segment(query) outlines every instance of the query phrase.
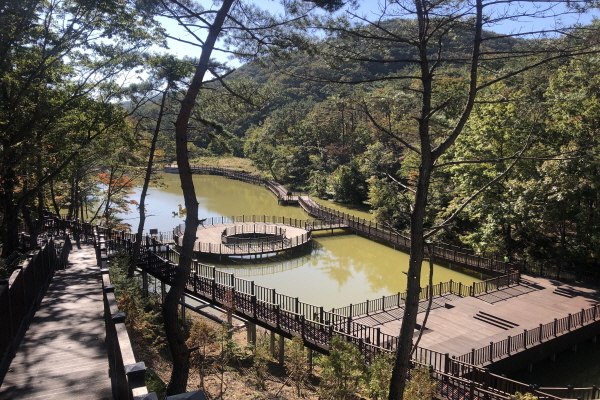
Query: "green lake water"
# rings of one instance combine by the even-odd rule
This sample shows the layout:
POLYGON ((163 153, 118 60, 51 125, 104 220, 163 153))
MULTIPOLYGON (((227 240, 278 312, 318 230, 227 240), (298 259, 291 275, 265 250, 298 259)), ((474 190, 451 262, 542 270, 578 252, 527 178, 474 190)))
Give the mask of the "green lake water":
MULTIPOLYGON (((279 292, 298 298, 302 301, 329 308, 343 306, 405 291, 408 255, 402 252, 360 236, 342 231, 335 231, 334 235, 315 232, 312 249, 303 252, 266 259, 234 259, 221 263, 213 258, 198 260, 252 280, 259 285, 274 288, 279 292)), ((268 190, 260 186, 210 175, 195 175, 194 180, 200 209, 199 218, 241 215, 266 215, 305 219, 311 218, 300 207, 279 205, 275 196, 268 190)), ((163 232, 171 231, 175 226, 183 222, 182 218, 173 215, 183 201, 178 174, 162 174, 166 187, 150 188, 147 200, 147 210, 146 233, 151 227, 163 232)), ((435 266, 433 276, 434 283, 456 280, 468 285, 479 279, 441 266, 435 266)), ((424 265, 421 281, 422 286, 427 285, 429 278, 429 265, 424 265)), ((133 213, 122 217, 136 230, 137 216, 133 213)), ((338 205, 334 205, 347 212, 353 212, 338 205)), ((369 214, 360 214, 362 219, 369 214)), ((323 202, 331 207, 331 202, 323 202)))

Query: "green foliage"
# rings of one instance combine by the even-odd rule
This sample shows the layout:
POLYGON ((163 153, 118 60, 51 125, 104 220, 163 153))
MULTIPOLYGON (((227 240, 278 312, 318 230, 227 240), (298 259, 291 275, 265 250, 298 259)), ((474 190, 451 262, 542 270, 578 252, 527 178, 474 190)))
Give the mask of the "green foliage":
POLYGON ((303 340, 298 337, 294 337, 291 341, 286 351, 287 355, 285 362, 286 371, 294 386, 295 386, 297 395, 301 397, 301 389, 308 377, 309 371, 309 367, 303 340))
POLYGON ((364 382, 364 390, 369 398, 375 400, 385 399, 388 397, 389 387, 394 359, 393 354, 387 353, 378 353, 374 360, 367 367, 364 382))
POLYGON ((130 278, 126 275, 129 263, 129 258, 123 251, 116 256, 111 259, 110 268, 111 281, 115 286, 115 293, 119 310, 125 313, 126 317, 126 323, 130 330, 134 339, 139 340, 147 344, 146 348, 152 351, 157 352, 161 350, 165 344, 164 328, 159 300, 151 295, 144 295, 136 277, 130 278))
POLYGON ((428 367, 424 366, 417 366, 410 371, 411 378, 406 386, 404 394, 404 399, 409 400, 430 400, 435 398, 437 393, 437 384, 432 377, 428 367))
POLYGON ((330 343, 329 349, 330 355, 318 358, 318 363, 321 368, 321 382, 319 386, 319 392, 321 396, 326 398, 345 399, 357 391, 364 372, 364 360, 358 348, 352 344, 345 341, 340 337, 334 336, 330 343))
POLYGON ((207 351, 209 347, 215 343, 217 333, 203 318, 195 321, 191 327, 186 344, 191 351, 190 358, 190 365, 198 372, 200 380, 199 388, 204 390, 204 384, 205 370, 211 364, 207 358, 207 351))
POLYGON ((269 340, 267 336, 263 336, 258 340, 253 352, 253 370, 252 370, 256 383, 257 387, 263 390, 266 389, 266 379, 268 375, 268 365, 272 358, 269 349, 269 340))
POLYGON ((525 393, 524 394, 520 392, 517 392, 513 395, 509 395, 510 399, 517 400, 538 400, 538 397, 534 395, 535 394, 529 392, 525 393))
POLYGON ((331 186, 334 196, 334 200, 342 202, 347 202, 355 204, 361 204, 366 198, 366 183, 355 160, 346 165, 340 165, 334 172, 331 177, 331 186))

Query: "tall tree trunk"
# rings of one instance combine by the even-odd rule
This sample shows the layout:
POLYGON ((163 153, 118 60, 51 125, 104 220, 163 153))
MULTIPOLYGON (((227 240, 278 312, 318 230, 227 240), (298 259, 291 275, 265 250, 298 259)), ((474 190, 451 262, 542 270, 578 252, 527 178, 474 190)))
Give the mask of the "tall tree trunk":
POLYGON ((133 277, 138 261, 145 222, 145 201, 151 177, 157 139, 161 124, 169 88, 168 85, 163 94, 161 104, 151 144, 149 157, 142 191, 140 196, 139 211, 140 219, 136 236, 136 240, 130 265, 128 269, 128 276, 133 277))
POLYGON ((60 213, 60 209, 57 203, 56 202, 54 188, 54 179, 53 179, 49 181, 50 193, 52 203, 55 213, 55 214, 59 215, 60 213))
POLYGON ((179 303, 184 291, 189 274, 198 223, 198 207, 187 150, 187 130, 190 116, 200 89, 203 85, 204 76, 208 68, 210 56, 228 13, 235 0, 224 0, 214 19, 202 48, 202 52, 191 83, 181 103, 181 108, 176 121, 176 150, 179 173, 187 214, 184 235, 181 248, 179 264, 176 268, 171 287, 165 298, 163 306, 163 316, 167 338, 173 359, 173 369, 167 389, 167 396, 185 392, 189 373, 189 351, 185 343, 185 338, 179 324, 177 314, 179 303))

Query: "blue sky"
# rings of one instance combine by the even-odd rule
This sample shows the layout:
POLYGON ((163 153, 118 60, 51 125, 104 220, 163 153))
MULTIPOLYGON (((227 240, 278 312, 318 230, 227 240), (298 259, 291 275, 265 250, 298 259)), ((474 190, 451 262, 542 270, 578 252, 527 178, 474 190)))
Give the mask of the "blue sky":
MULTIPOLYGON (((519 11, 524 11, 528 13, 536 14, 536 17, 524 17, 514 20, 505 20, 501 24, 485 27, 498 33, 504 33, 506 34, 526 31, 548 29, 558 23, 567 24, 576 23, 587 24, 591 22, 593 18, 600 16, 600 12, 596 11, 585 15, 564 17, 559 19, 553 17, 539 18, 539 12, 534 8, 534 4, 540 5, 543 4, 548 5, 553 3, 533 2, 522 1, 524 2, 511 2, 510 5, 514 9, 519 6, 519 11)), ((169 45, 170 49, 156 49, 157 52, 165 52, 174 53, 181 57, 185 56, 194 57, 199 57, 200 48, 178 42, 173 40, 169 40, 169 45)), ((355 13, 371 18, 376 18, 379 14, 379 0, 366 0, 359 2, 359 8, 355 13)), ((163 25, 171 35, 180 37, 184 39, 194 41, 187 32, 177 25, 174 21, 164 20, 163 25)), ((257 0, 253 3, 273 12, 282 12, 283 9, 277 0, 257 0)), ((213 52, 213 57, 220 61, 227 62, 234 66, 240 65, 236 60, 229 60, 227 55, 219 52, 213 52)), ((558 5, 553 11, 560 12, 562 9, 558 5)))

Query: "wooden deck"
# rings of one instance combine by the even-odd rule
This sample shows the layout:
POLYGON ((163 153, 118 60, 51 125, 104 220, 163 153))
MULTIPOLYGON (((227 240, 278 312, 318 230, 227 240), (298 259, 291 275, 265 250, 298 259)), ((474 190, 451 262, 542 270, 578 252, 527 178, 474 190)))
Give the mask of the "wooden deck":
POLYGON ((0 389, 0 399, 88 399, 92 400, 112 399, 111 384, 108 374, 108 362, 104 339, 105 331, 103 316, 103 305, 99 269, 96 264, 95 252, 93 246, 83 244, 81 250, 74 248, 70 255, 68 269, 57 272, 20 346, 0 389))
POLYGON ((307 230, 289 225, 282 224, 254 222, 249 222, 245 223, 229 223, 214 225, 202 225, 197 228, 197 239, 193 250, 202 253, 222 255, 247 255, 262 254, 282 251, 296 247, 306 243, 310 240, 310 234, 307 230), (236 245, 222 243, 222 232, 228 228, 236 227, 251 232, 254 227, 262 228, 266 225, 275 226, 285 229, 285 241, 279 241, 271 243, 248 245, 244 244, 236 245))
MULTIPOLYGON (((473 297, 460 297, 453 295, 436 297, 419 346, 432 350, 457 356, 468 353, 474 348, 476 349, 521 333, 525 329, 530 330, 559 318, 580 312, 584 308, 588 308, 600 302, 600 295, 596 289, 585 285, 573 285, 538 277, 523 276, 522 283, 517 285, 473 297)), ((355 317, 355 321, 375 328, 379 327, 384 334, 399 335, 403 309, 396 308, 360 317, 355 317)), ((424 300, 416 323, 421 324, 423 320, 426 302, 424 300)), ((416 330, 415 339, 419 335, 416 330)))

